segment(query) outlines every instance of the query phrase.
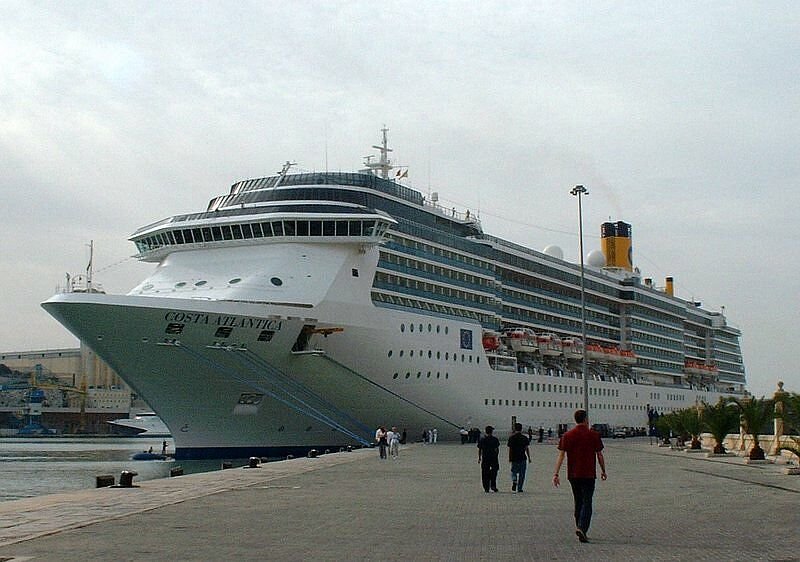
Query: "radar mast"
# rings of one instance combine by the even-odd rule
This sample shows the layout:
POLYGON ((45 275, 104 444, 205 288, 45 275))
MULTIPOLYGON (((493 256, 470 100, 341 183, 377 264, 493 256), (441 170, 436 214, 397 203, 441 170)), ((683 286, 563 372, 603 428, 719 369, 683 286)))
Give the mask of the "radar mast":
POLYGON ((377 175, 385 179, 389 179, 389 173, 394 167, 388 157, 388 153, 394 151, 388 147, 388 142, 387 137, 388 129, 385 125, 382 129, 382 145, 373 145, 373 148, 377 149, 380 153, 380 159, 376 162, 372 162, 372 156, 365 157, 365 167, 377 175))

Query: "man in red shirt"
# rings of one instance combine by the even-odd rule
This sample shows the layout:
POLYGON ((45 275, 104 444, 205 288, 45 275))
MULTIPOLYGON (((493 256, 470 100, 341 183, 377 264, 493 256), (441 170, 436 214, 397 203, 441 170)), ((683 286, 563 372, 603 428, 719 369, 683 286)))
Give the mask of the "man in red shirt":
POLYGON ((590 429, 587 413, 584 409, 580 409, 575 412, 574 417, 577 425, 561 437, 558 447, 559 451, 553 478, 553 483, 557 488, 560 484, 559 472, 566 454, 568 462, 568 479, 572 488, 574 499, 574 514, 576 525, 576 534, 580 542, 588 542, 587 534, 590 524, 592 512, 592 499, 595 487, 596 477, 596 461, 600 464, 602 481, 607 479, 604 459, 602 451, 603 444, 599 433, 590 429))

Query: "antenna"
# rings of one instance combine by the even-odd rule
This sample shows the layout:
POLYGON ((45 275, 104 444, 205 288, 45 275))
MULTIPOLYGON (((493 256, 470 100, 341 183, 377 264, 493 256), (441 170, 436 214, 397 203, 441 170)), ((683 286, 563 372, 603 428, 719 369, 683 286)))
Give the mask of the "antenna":
POLYGON ((380 153, 380 157, 377 163, 371 161, 371 157, 365 157, 365 164, 366 168, 376 173, 379 172, 380 177, 384 179, 389 179, 389 172, 393 168, 391 161, 388 157, 388 153, 394 151, 388 147, 388 142, 387 137, 388 129, 385 124, 381 130, 383 135, 381 145, 374 145, 371 147, 377 149, 380 153))

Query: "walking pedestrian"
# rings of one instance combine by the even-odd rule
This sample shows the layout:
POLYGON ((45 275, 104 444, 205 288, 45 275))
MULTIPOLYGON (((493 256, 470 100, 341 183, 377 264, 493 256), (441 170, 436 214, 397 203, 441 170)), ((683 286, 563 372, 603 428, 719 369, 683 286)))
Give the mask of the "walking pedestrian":
POLYGON ((400 435, 397 430, 397 428, 393 426, 391 430, 388 434, 389 451, 393 459, 393 460, 397 460, 399 455, 399 451, 400 435))
POLYGON ((496 480, 497 474, 499 470, 499 450, 500 442, 493 434, 494 428, 491 426, 486 426, 485 431, 485 436, 479 439, 477 446, 478 450, 478 462, 481 466, 481 472, 483 488, 488 493, 490 489, 494 492, 498 492, 496 480))
POLYGON ((388 445, 386 429, 381 425, 376 432, 375 439, 378 444, 379 448, 379 458, 383 460, 387 458, 386 450, 388 445))
POLYGON ((574 515, 576 526, 575 532, 580 542, 588 542, 587 533, 590 525, 592 513, 592 501, 596 480, 596 461, 601 467, 601 480, 605 481, 607 477, 604 457, 602 452, 603 446, 600 434, 590 428, 586 410, 580 409, 574 413, 574 418, 577 425, 562 436, 558 446, 559 451, 554 472, 553 483, 556 488, 560 485, 559 474, 560 468, 566 455, 568 464, 567 475, 572 489, 574 501, 574 515))
POLYGON ((434 428, 431 431, 432 438, 431 441, 434 444, 436 444, 438 440, 438 429, 434 428))
POLYGON ((528 438, 522 432, 522 423, 514 423, 514 431, 508 440, 507 444, 509 452, 509 461, 511 464, 512 492, 522 493, 525 479, 527 463, 531 462, 529 443, 528 438))

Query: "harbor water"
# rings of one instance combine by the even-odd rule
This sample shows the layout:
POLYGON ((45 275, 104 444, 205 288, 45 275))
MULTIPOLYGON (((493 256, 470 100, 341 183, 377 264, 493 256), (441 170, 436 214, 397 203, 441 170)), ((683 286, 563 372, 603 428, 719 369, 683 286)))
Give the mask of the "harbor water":
MULTIPOLYGON (((164 439, 135 437, 125 438, 86 438, 44 437, 40 438, 0 438, 0 501, 5 501, 95 487, 97 475, 113 475, 118 483, 121 470, 132 470, 138 473, 133 482, 168 477, 172 467, 180 465, 184 473, 203 472, 220 469, 221 461, 185 461, 161 460, 131 461, 132 454, 151 450, 160 454, 164 439)), ((173 439, 166 438, 168 454, 174 451, 173 439)))

